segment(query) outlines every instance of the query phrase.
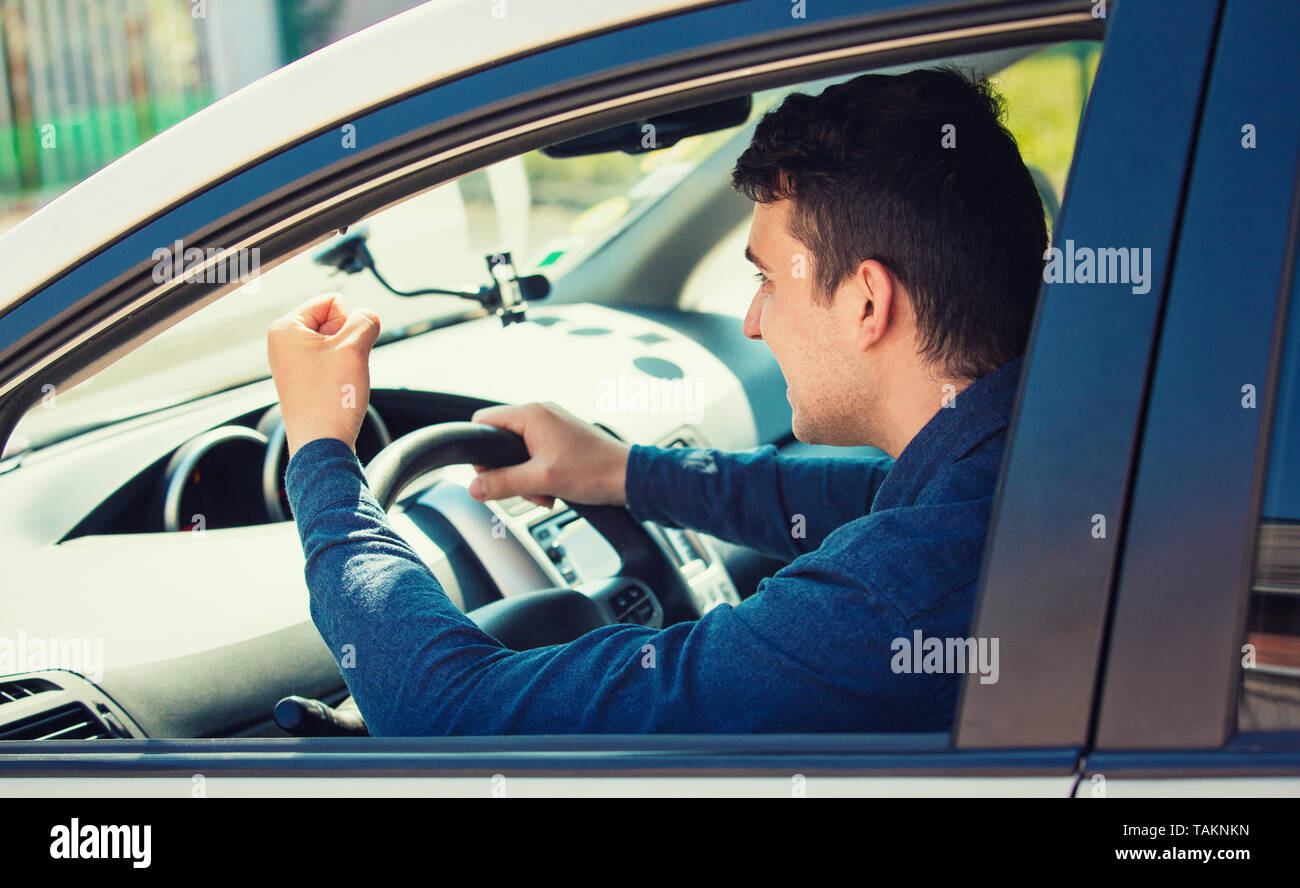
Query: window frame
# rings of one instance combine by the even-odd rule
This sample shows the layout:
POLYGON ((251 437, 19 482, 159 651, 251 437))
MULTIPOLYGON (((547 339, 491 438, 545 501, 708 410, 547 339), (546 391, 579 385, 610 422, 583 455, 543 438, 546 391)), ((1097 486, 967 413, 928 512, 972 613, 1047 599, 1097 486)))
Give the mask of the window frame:
POLYGON ((1248 73, 1263 66, 1274 72, 1300 68, 1270 41, 1285 15, 1300 24, 1296 9, 1228 1, 1225 5, 1174 274, 1144 426, 1143 452, 1136 476, 1097 724, 1096 751, 1089 759, 1089 771, 1128 779, 1186 777, 1210 771, 1229 775, 1300 775, 1300 730, 1238 735, 1236 722, 1242 672, 1240 647, 1244 639, 1289 303, 1295 298, 1297 252, 1300 247, 1300 125, 1289 116, 1300 94, 1300 87, 1282 75, 1269 78, 1267 90, 1252 82, 1248 73), (1255 149, 1243 164, 1240 126, 1250 121, 1273 134, 1278 151, 1255 149), (1227 292, 1273 294, 1232 306, 1231 316, 1204 314, 1224 298, 1223 277, 1234 278, 1227 292), (1257 409, 1246 411, 1240 403, 1242 384, 1257 380, 1257 409), (1223 222, 1249 210, 1253 224, 1241 231, 1223 222), (1188 392, 1221 392, 1223 399, 1187 396, 1188 392), (1175 523, 1169 517, 1190 514, 1199 520, 1175 523), (1193 478, 1197 497, 1194 505, 1186 492, 1193 478), (1166 557, 1175 544, 1180 557, 1175 563, 1166 557))
MULTIPOLYGON (((257 246, 273 258, 318 242, 367 213, 486 164, 589 129, 633 119, 677 103, 684 94, 704 102, 744 91, 846 71, 1026 44, 1099 37, 1104 24, 1091 19, 1087 0, 1007 3, 917 10, 878 0, 868 5, 828 2, 831 8, 855 11, 821 24, 793 24, 757 37, 718 40, 717 21, 743 32, 745 4, 716 5, 672 17, 694 23, 646 62, 616 65, 579 85, 565 80, 529 93, 491 101, 472 81, 487 72, 474 73, 372 111, 374 131, 386 134, 375 148, 354 159, 339 160, 321 140, 334 142, 335 127, 252 165, 130 232, 0 316, 9 325, 0 339, 0 382, 12 382, 16 367, 52 355, 41 380, 64 379, 113 357, 144 332, 161 328, 223 294, 220 285, 189 284, 184 290, 160 288, 148 279, 150 245, 180 239, 195 245, 257 246), (472 101, 467 110, 426 125, 429 96, 453 86, 472 101), (700 85, 679 90, 685 55, 700 85), (305 166, 289 180, 273 178, 300 158, 305 166), (94 334, 86 332, 130 311, 133 316, 94 334), (598 113, 574 113, 599 100, 610 104, 598 113)), ((317 740, 119 741, 112 747, 72 743, 19 750, 0 759, 0 774, 92 776, 106 765, 122 776, 213 771, 213 753, 241 753, 227 767, 244 772, 335 773, 348 763, 360 773, 412 768, 448 774, 504 761, 545 772, 602 774, 697 769, 742 773, 810 772, 864 776, 1050 777, 1053 788, 1071 786, 1080 751, 1073 743, 1007 750, 993 737, 954 744, 955 735, 771 735, 718 737, 432 738, 426 741, 372 739, 362 759, 336 755, 352 748, 336 737, 317 740)), ((613 58, 665 39, 662 19, 597 36, 613 58)), ((6 432, 40 395, 32 377, 0 395, 0 429, 6 432)), ((1091 137, 1075 148, 1090 158, 1080 169, 1096 176, 1110 118, 1090 124, 1091 137)), ((567 44, 516 61, 545 68, 580 44, 567 44)), ((1136 61, 1104 50, 1099 70, 1136 61)), ((1133 38, 1159 23, 1131 15, 1133 38)), ((1036 695, 1041 703, 1056 695, 1047 690, 1036 695)), ((979 708, 965 700, 967 715, 979 708)), ((1037 351, 1048 344, 1039 333, 1037 351)))
POLYGON ((1180 5, 1179 31, 1170 31, 1162 11, 1150 4, 1127 4, 1114 12, 1077 141, 1055 244, 1151 246, 1150 293, 1135 298, 1126 285, 1045 284, 1037 309, 987 542, 973 636, 1001 638, 1001 650, 1017 662, 1004 664, 999 683, 984 685, 971 675, 964 683, 955 730, 958 747, 1087 746, 1091 735, 1094 700, 1104 656, 1113 585, 1119 563, 1132 475, 1142 441, 1142 411, 1153 364, 1208 68, 1213 52, 1220 2, 1197 0, 1180 5), (1106 536, 1094 538, 1095 514, 1106 517, 1106 536), (1146 100, 1150 94, 1163 96, 1155 107, 1146 100))

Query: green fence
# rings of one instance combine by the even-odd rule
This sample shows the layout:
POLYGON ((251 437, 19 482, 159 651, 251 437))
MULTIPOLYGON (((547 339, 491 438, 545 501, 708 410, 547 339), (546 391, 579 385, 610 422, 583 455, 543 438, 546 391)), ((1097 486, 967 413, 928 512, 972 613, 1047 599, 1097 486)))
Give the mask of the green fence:
POLYGON ((80 181, 122 154, 212 101, 198 30, 203 26, 189 0, 0 0, 0 199, 10 206, 50 195, 80 181))

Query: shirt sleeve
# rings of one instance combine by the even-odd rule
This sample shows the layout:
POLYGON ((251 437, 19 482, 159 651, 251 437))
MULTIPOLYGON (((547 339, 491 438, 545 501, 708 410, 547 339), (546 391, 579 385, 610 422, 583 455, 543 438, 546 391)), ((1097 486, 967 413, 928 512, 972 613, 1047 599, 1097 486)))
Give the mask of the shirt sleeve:
POLYGON ((677 732, 688 733, 865 730, 899 729, 893 722, 906 717, 909 730, 924 729, 915 703, 935 712, 935 731, 950 721, 956 685, 940 687, 943 677, 892 675, 889 639, 906 633, 897 612, 847 579, 835 558, 819 552, 799 559, 764 583, 763 592, 735 607, 719 605, 701 619, 660 630, 632 625, 605 626, 566 644, 519 652, 508 650, 457 609, 415 552, 393 531, 368 488, 356 456, 339 440, 317 439, 298 449, 289 465, 285 482, 302 541, 312 618, 337 661, 372 735, 389 736, 677 732), (833 638, 824 631, 829 624, 844 629, 833 638), (934 707, 946 699, 947 715, 934 707))
POLYGON ((741 453, 695 448, 669 449, 632 445, 626 477, 627 505, 638 520, 696 529, 736 544, 752 547, 786 561, 816 550, 831 531, 870 512, 873 499, 893 462, 890 458, 826 458, 781 456, 772 444, 741 453))

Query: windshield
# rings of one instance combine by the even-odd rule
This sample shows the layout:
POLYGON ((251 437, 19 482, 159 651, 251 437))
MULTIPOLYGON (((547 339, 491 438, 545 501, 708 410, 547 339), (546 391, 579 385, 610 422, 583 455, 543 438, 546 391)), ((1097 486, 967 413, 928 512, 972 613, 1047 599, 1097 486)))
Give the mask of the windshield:
MULTIPOLYGON (((520 275, 540 273, 556 281, 728 141, 736 128, 684 139, 672 147, 639 155, 616 153, 557 159, 537 151, 511 158, 439 186, 379 212, 348 230, 348 235, 364 232, 377 269, 393 288, 405 291, 433 288, 473 292, 490 280, 486 256, 508 250, 520 275)), ((245 257, 240 269, 249 271, 245 283, 134 350, 104 370, 73 387, 50 392, 19 424, 13 441, 35 448, 96 427, 268 377, 264 337, 270 322, 307 299, 326 292, 341 292, 350 307, 370 307, 379 314, 387 337, 454 321, 480 310, 477 302, 452 296, 401 297, 389 292, 368 271, 350 275, 318 263, 314 259, 343 238, 337 237, 263 271, 255 254, 245 257)), ((778 97, 774 91, 756 96, 751 120, 778 97)))

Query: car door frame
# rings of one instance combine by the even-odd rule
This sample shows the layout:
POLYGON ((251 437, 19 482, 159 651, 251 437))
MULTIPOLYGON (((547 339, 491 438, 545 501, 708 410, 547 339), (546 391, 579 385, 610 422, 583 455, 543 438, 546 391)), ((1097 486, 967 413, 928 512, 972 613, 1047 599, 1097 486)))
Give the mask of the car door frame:
POLYGON ((1293 111, 1300 99, 1300 64, 1279 37, 1300 30, 1300 9, 1288 4, 1255 4, 1226 0, 1156 363, 1144 420, 1142 453, 1135 477, 1096 725, 1081 795, 1300 794, 1300 730, 1246 733, 1237 731, 1237 712, 1245 663, 1243 649, 1272 433, 1288 329, 1297 326, 1287 313, 1300 303, 1300 123, 1293 111), (1252 125, 1256 143, 1246 148, 1245 124, 1252 125), (1250 225, 1230 225, 1230 221, 1249 217, 1250 225))
POLYGON ((1047 283, 1040 297, 989 534, 973 635, 997 640, 1016 661, 1002 663, 999 682, 985 685, 972 675, 965 682, 955 730, 957 747, 1087 747, 1133 471, 1141 440, 1141 415, 1151 374, 1160 323, 1221 4, 1215 0, 1200 0, 1180 5, 1180 30, 1169 30, 1162 11, 1150 4, 1126 4, 1115 11, 1081 129, 1053 247, 1150 246, 1149 292, 1135 298, 1128 284, 1047 283))
MULTIPOLYGON (((274 256, 317 242, 381 206, 487 163, 603 125, 637 119, 689 96, 703 101, 786 82, 860 69, 867 54, 873 67, 1010 45, 1099 35, 1089 1, 993 2, 934 8, 883 0, 864 5, 828 0, 814 5, 820 18, 753 35, 752 4, 723 3, 605 33, 579 49, 609 61, 608 77, 556 84, 551 94, 509 94, 493 101, 470 80, 494 72, 498 83, 522 82, 509 64, 555 65, 578 44, 555 47, 449 83, 438 84, 361 116, 369 133, 392 133, 363 154, 339 158, 335 125, 251 166, 139 226, 0 315, 0 430, 7 434, 51 378, 67 379, 116 357, 132 339, 222 295, 220 284, 163 289, 147 281, 152 246, 178 239, 201 246, 257 246, 274 256), (458 112, 435 104, 452 87, 465 105, 458 112), (14 368, 41 362, 45 376, 19 379, 14 368), (575 116, 574 108, 607 102, 598 113, 575 116), (683 64, 691 65, 691 88, 679 90, 683 64), (286 178, 285 169, 299 163, 309 171, 286 178), (247 194, 263 195, 250 213, 247 194)), ((777 776, 786 788, 794 776, 865 778, 858 792, 928 785, 937 792, 987 794, 995 786, 1064 796, 1074 783, 1086 736, 1053 734, 1049 725, 1060 693, 1041 682, 1015 701, 966 688, 954 735, 514 738, 344 739, 297 740, 117 741, 108 753, 103 745, 71 743, 11 750, 0 761, 0 775, 51 779, 109 774, 150 779, 198 774, 309 776, 318 774, 483 776, 505 767, 529 774, 777 776)), ((1023 456, 1044 426, 1031 411, 1013 426, 1008 468, 989 541, 994 552, 980 598, 977 626, 997 633, 1024 657, 1010 673, 1052 669, 1056 654, 1031 622, 994 620, 1018 586, 1000 579, 998 553, 1015 543, 1013 513, 1034 500, 1023 456)), ((1064 232, 1100 219, 1113 137, 1123 132, 1132 157, 1169 132, 1146 126, 1135 135, 1117 112, 1096 109, 1089 101, 1062 219, 1064 232)), ((1166 23, 1139 5, 1125 8, 1110 27, 1093 94, 1122 99, 1125 76, 1146 70, 1137 56, 1160 41, 1166 23)), ((1031 345, 1030 372, 1017 401, 1023 405, 1057 374, 1033 369, 1069 329, 1048 286, 1031 345)), ((1216 0, 1194 0, 1185 14, 1192 46, 1158 84, 1178 84, 1177 74, 1201 71, 1197 42, 1206 42, 1216 0)), ((1181 186, 1133 212, 1152 240, 1173 236, 1167 204, 1181 200, 1181 186)), ((1090 712, 1097 663, 1082 654, 1058 674, 1087 691, 1072 704, 1090 712)), ((1097 603, 1077 627, 1100 644, 1104 608, 1097 603)), ((1173 105, 1177 121, 1187 126, 1199 109, 1199 92, 1173 105)), ((1136 435, 1137 416, 1108 423, 1115 437, 1136 435)), ((1078 389, 1076 407, 1092 404, 1096 390, 1078 389)), ((1106 470, 1127 478, 1123 452, 1106 470)), ((1093 336, 1086 346, 1106 356, 1108 344, 1093 336)), ((1149 350, 1139 331, 1131 342, 1149 350)))

